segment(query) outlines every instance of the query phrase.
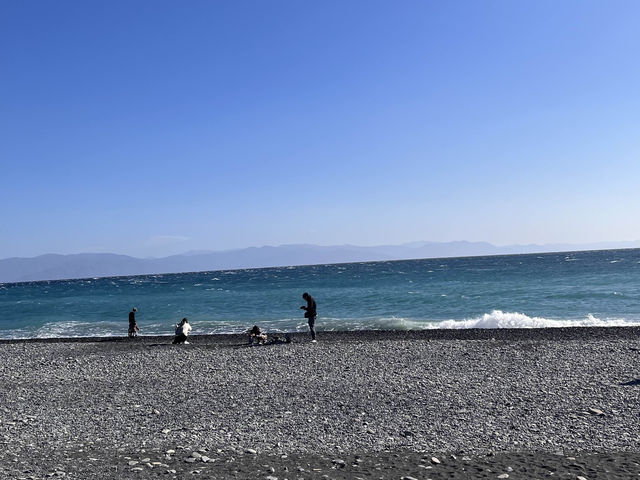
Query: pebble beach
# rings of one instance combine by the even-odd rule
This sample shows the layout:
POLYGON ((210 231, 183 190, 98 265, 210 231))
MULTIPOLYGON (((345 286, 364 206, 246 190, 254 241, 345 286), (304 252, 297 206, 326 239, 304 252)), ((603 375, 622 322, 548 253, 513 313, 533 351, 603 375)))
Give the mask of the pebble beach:
POLYGON ((249 346, 244 335, 192 336, 189 345, 171 345, 171 337, 101 338, 1 341, 0 350, 0 479, 197 478, 325 479, 552 478, 638 478, 640 468, 640 329, 632 327, 537 329, 321 332, 316 345, 304 334, 293 334, 292 342, 249 346))

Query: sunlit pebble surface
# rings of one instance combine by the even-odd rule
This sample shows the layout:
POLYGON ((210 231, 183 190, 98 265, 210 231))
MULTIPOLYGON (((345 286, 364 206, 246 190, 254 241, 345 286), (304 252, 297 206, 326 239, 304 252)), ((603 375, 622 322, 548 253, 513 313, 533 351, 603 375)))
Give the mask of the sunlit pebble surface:
POLYGON ((300 334, 291 343, 248 347, 241 336, 193 337, 190 345, 171 346, 168 338, 155 337, 101 341, 0 343, 0 478, 124 478, 201 476, 211 478, 360 478, 452 478, 472 474, 472 478, 541 478, 553 471, 560 478, 628 478, 639 474, 640 332, 637 328, 585 328, 506 331, 360 332, 325 334, 316 345, 300 334))

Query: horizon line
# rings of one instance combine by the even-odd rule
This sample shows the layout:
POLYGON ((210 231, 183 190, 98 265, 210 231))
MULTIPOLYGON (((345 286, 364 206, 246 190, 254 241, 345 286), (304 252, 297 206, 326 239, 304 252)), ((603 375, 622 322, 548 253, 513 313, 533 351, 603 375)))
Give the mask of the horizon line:
MULTIPOLYGON (((460 243, 475 244, 484 244, 496 248, 514 248, 577 247, 577 250, 563 250, 540 252, 528 252, 523 254, 538 253, 558 253, 584 251, 629 249, 640 248, 640 240, 629 240, 599 241, 583 243, 566 243, 562 242, 542 243, 520 243, 497 245, 485 240, 472 241, 468 240, 436 241, 418 240, 395 244, 359 245, 350 243, 325 245, 306 243, 287 243, 275 245, 266 244, 216 250, 189 250, 179 253, 155 257, 144 257, 123 253, 91 251, 68 253, 60 253, 50 252, 29 256, 15 256, 0 258, 0 261, 19 259, 33 259, 45 256, 109 255, 120 256, 143 260, 159 260, 171 257, 193 254, 192 256, 219 253, 223 253, 253 249, 291 247, 295 246, 328 248, 339 247, 351 247, 367 249, 389 247, 404 247, 408 249, 414 249, 424 247, 428 245, 412 246, 412 244, 422 244, 443 245, 460 243), (631 244, 636 242, 639 246, 617 247, 606 247, 607 244, 631 244)), ((465 255, 458 257, 427 257, 431 258, 459 258, 473 256, 514 255, 522 253, 511 253, 503 254, 497 253, 482 255, 465 255)))

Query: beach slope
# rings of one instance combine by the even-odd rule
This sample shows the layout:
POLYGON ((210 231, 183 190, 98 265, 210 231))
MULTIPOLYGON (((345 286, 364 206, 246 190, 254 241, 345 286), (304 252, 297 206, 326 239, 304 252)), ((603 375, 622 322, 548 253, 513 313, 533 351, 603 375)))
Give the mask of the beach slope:
POLYGON ((322 333, 316 345, 303 335, 294 335, 293 342, 249 347, 241 336, 195 336, 189 345, 171 346, 169 337, 0 342, 0 478, 43 478, 48 475, 69 478, 185 478, 194 474, 204 478, 541 478, 553 473, 560 478, 628 478, 640 474, 640 416, 640 331, 636 328, 573 328, 564 329, 322 333))

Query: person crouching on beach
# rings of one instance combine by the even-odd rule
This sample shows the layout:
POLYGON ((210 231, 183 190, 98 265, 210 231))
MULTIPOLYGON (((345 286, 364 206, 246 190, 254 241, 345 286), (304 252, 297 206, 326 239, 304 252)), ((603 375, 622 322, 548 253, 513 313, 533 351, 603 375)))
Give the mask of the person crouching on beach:
POLYGON ((135 313, 137 312, 137 308, 135 307, 134 306, 131 312, 129 312, 129 321, 128 336, 131 337, 136 337, 139 330, 135 318, 135 313))
POLYGON ((266 342, 267 340, 267 334, 261 331, 259 327, 255 324, 251 330, 250 329, 249 336, 249 344, 253 344, 256 340, 258 344, 262 344, 266 342))
POLYGON ((301 309, 305 310, 304 316, 308 319, 308 323, 313 343, 317 343, 316 342, 315 321, 317 316, 316 305, 316 301, 309 293, 305 292, 301 297, 307 302, 307 306, 300 306, 301 309))
POLYGON ((183 318, 180 323, 176 324, 175 337, 172 343, 175 344, 189 344, 187 337, 192 328, 187 319, 188 318, 183 318))

